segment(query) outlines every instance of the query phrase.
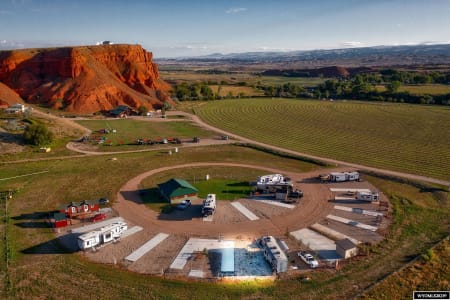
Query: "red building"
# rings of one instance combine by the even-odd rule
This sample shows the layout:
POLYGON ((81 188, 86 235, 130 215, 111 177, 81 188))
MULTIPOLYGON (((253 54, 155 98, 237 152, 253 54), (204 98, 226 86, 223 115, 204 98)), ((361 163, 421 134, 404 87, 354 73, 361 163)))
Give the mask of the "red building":
POLYGON ((83 200, 83 201, 79 203, 75 202, 72 202, 67 205, 65 205, 60 208, 60 212, 65 214, 68 218, 73 218, 85 215, 88 215, 94 212, 98 212, 99 210, 99 205, 98 203, 94 203, 83 200))
POLYGON ((54 228, 58 228, 65 227, 68 225, 67 217, 66 214, 59 212, 58 213, 54 213, 52 218, 51 220, 54 228))

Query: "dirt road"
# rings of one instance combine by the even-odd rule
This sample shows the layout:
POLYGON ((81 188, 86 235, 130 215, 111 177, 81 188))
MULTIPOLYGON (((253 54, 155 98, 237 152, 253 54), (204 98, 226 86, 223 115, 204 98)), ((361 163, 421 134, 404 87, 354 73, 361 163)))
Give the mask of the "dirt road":
POLYGON ((140 226, 172 234, 184 234, 192 236, 234 236, 238 235, 259 236, 267 234, 282 235, 289 231, 306 227, 329 214, 333 207, 328 201, 331 195, 327 185, 323 185, 302 180, 319 175, 319 171, 299 174, 261 166, 231 163, 192 163, 181 165, 165 167, 148 171, 133 178, 120 188, 114 208, 118 211, 123 218, 127 219, 140 226), (244 220, 233 222, 204 222, 201 217, 174 221, 162 218, 160 214, 145 207, 139 196, 139 184, 145 178, 164 171, 180 168, 199 167, 209 167, 211 166, 238 167, 258 169, 273 173, 282 173, 292 178, 293 182, 299 183, 305 195, 295 209, 286 209, 285 213, 269 218, 262 218, 256 221, 244 220))

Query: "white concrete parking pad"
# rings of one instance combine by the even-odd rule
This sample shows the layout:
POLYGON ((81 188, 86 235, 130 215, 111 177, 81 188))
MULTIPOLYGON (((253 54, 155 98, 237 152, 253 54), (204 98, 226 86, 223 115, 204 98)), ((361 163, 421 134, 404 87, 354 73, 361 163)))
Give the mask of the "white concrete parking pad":
POLYGON ((134 234, 138 232, 143 230, 143 228, 139 226, 134 226, 130 228, 129 229, 122 233, 121 238, 125 238, 134 234))
POLYGON ((141 258, 144 255, 155 247, 169 236, 168 234, 163 233, 159 233, 151 239, 129 255, 124 259, 130 261, 134 262, 141 258))
POLYGON ((369 225, 352 220, 345 218, 333 215, 328 215, 327 218, 333 220, 347 224, 353 226, 360 228, 369 230, 374 231, 376 231, 378 228, 374 226, 369 225))
POLYGON ((366 192, 368 193, 372 191, 368 189, 352 188, 330 188, 330 191, 335 192, 366 192))
POLYGON ((307 246, 312 250, 317 252, 320 257, 324 260, 333 261, 341 258, 336 251, 336 245, 334 241, 308 228, 304 228, 296 231, 291 232, 290 234, 307 246))
POLYGON ((383 213, 368 210, 364 210, 359 208, 354 208, 343 206, 339 206, 337 205, 333 207, 335 208, 333 209, 340 210, 355 213, 356 213, 373 216, 383 216, 383 213))
POLYGON ((190 258, 195 251, 202 251, 205 249, 215 249, 234 248, 236 242, 227 240, 216 240, 206 239, 190 238, 185 245, 181 250, 169 268, 175 269, 182 270, 186 264, 188 259, 190 258))
POLYGON ((236 202, 232 202, 231 205, 237 209, 240 212, 244 215, 249 219, 253 221, 260 219, 256 215, 241 204, 242 203, 236 202))
POLYGON ((295 207, 295 205, 287 204, 288 203, 283 203, 278 201, 268 200, 254 200, 256 201, 271 205, 282 207, 290 209, 294 209, 295 207))

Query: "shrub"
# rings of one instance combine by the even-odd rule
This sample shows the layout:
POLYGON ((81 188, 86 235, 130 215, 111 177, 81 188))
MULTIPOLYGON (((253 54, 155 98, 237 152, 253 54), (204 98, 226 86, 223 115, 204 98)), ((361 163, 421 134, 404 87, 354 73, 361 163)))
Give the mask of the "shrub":
POLYGON ((48 129, 46 125, 35 123, 37 124, 32 124, 27 126, 25 129, 23 136, 25 141, 30 144, 38 146, 44 146, 48 145, 52 142, 53 138, 53 133, 48 129))

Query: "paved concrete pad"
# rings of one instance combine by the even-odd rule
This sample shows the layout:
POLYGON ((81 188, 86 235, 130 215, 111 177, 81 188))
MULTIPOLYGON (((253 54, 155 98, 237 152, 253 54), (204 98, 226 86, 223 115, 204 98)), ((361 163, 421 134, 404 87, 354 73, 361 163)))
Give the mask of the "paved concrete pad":
POLYGON ((308 228, 304 228, 290 233, 294 237, 312 250, 317 252, 320 257, 324 260, 331 261, 337 260, 342 258, 336 253, 336 245, 334 241, 308 228))
POLYGON ((294 209, 295 207, 295 205, 287 204, 288 203, 283 203, 279 201, 269 200, 254 200, 260 202, 261 202, 266 204, 278 206, 290 209, 294 209))
POLYGON ((202 239, 194 238, 190 238, 185 245, 181 250, 169 268, 182 270, 186 264, 188 259, 192 256, 193 252, 198 251, 202 251, 205 249, 212 249, 235 248, 235 241, 223 240, 202 239))
POLYGON ((121 238, 125 238, 134 234, 138 232, 143 230, 143 228, 139 226, 132 226, 134 227, 130 228, 124 232, 122 233, 121 238))
POLYGON ((249 219, 253 221, 259 219, 259 217, 257 216, 252 212, 242 205, 241 203, 237 202, 232 202, 231 205, 241 212, 244 215, 249 219))
POLYGON ((126 257, 125 258, 126 260, 134 262, 141 258, 144 255, 155 247, 169 236, 168 234, 163 233, 159 233, 151 239, 136 250, 126 257))
POLYGON ((383 213, 368 210, 364 210, 359 208, 354 208, 343 206, 339 206, 337 205, 333 207, 335 208, 333 209, 340 210, 355 213, 367 215, 374 216, 383 216, 383 213))
POLYGON ((330 188, 330 191, 335 192, 370 192, 372 191, 368 189, 352 188, 330 188))
POLYGON ((188 275, 190 277, 203 278, 204 276, 204 272, 200 270, 191 270, 188 275))
POLYGON ((353 226, 360 228, 369 230, 374 231, 376 231, 378 228, 374 226, 369 225, 352 220, 345 218, 333 215, 328 215, 327 218, 353 226))

